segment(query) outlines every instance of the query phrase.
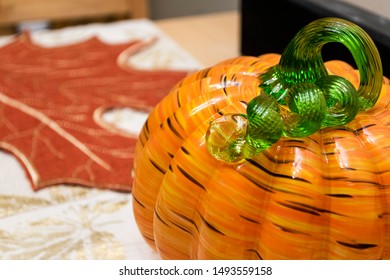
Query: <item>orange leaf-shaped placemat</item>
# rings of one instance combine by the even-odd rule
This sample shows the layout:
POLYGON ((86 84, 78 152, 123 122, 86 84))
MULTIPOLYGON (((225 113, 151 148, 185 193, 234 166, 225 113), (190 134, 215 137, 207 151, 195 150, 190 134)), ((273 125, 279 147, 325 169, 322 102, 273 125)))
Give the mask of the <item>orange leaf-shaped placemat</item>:
POLYGON ((147 112, 155 106, 174 84, 184 77, 185 72, 167 71, 143 71, 125 67, 121 62, 126 56, 134 53, 145 46, 145 42, 139 41, 123 44, 110 45, 104 43, 95 37, 81 43, 65 46, 49 48, 41 47, 32 43, 28 34, 23 34, 17 39, 0 49, 0 147, 16 155, 23 165, 35 190, 49 186, 64 183, 126 191, 131 191, 132 179, 131 174, 136 136, 126 135, 110 128, 101 118, 105 111, 115 108, 128 107, 147 112))

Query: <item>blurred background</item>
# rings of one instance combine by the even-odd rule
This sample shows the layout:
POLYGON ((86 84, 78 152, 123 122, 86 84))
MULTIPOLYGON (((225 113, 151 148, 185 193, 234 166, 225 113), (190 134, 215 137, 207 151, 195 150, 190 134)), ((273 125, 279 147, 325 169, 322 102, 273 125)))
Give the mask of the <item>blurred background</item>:
MULTIPOLYGON (((102 0, 0 0, 0 35, 16 33, 26 30, 33 30, 45 28, 55 29, 71 25, 76 25, 94 22, 110 22, 124 19, 147 18, 163 26, 167 26, 167 20, 173 19, 222 13, 233 13, 237 15, 231 20, 225 19, 219 22, 226 31, 221 31, 226 38, 229 30, 232 37, 229 44, 237 49, 236 54, 257 55, 268 52, 281 52, 291 38, 298 30, 311 21, 317 18, 329 16, 342 17, 356 23, 365 29, 374 40, 382 55, 382 61, 390 61, 390 5, 389 0, 268 0, 260 1, 248 0, 102 0)), ((180 34, 182 43, 191 46, 191 38, 187 33, 197 31, 188 29, 188 25, 182 26, 179 20, 168 26, 168 34, 172 29, 174 34, 180 34)), ((205 21, 204 25, 198 21, 193 28, 198 28, 200 32, 208 32, 207 28, 217 28, 217 22, 211 20, 206 25, 206 18, 198 18, 205 21)), ((349 62, 351 61, 346 50, 337 51, 338 58, 345 58, 349 62)), ((329 58, 331 60, 333 51, 329 51, 329 58)), ((215 42, 210 39, 208 42, 211 46, 215 42)), ((386 69, 387 76, 390 71, 386 69)))
MULTIPOLYGON (((192 15, 229 11, 239 11, 243 2, 250 2, 246 0, 112 0, 110 1, 104 0, 0 0, 0 25, 3 29, 8 26, 8 31, 12 31, 12 27, 26 21, 45 21, 51 26, 60 22, 69 24, 82 22, 116 20, 122 18, 134 18, 145 17, 155 20, 192 15)), ((337 1, 331 0, 324 1, 320 0, 275 0, 267 1, 250 1, 256 4, 257 10, 253 11, 260 17, 266 14, 273 14, 279 19, 292 12, 285 8, 285 3, 299 3, 308 10, 319 3, 323 6, 333 7, 339 7, 339 2, 345 3, 372 13, 385 18, 390 18, 390 6, 388 0, 341 0, 337 1), (267 8, 272 4, 279 9, 271 10, 267 8)))
POLYGON ((145 17, 154 20, 200 14, 237 10, 239 9, 240 0, 164 0, 56 0, 0 0, 0 30, 1 34, 7 34, 19 31, 22 29, 38 29, 46 27, 56 28, 68 25, 80 24, 90 22, 104 22, 130 18, 138 18, 145 17))
POLYGON ((149 0, 150 10, 150 15, 151 19, 163 19, 172 17, 176 17, 192 15, 209 13, 230 11, 233 10, 239 10, 240 0, 149 0))

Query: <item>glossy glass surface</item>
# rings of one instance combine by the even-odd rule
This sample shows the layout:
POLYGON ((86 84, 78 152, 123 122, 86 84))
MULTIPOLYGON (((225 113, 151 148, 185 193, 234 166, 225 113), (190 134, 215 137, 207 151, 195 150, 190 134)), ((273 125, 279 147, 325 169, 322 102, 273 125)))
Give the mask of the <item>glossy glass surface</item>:
MULTIPOLYGON (((248 120, 261 123, 256 116, 248 116, 247 108, 252 106, 257 111, 256 104, 247 105, 261 93, 259 76, 280 63, 280 55, 268 54, 258 57, 241 57, 225 61, 213 67, 194 73, 180 82, 150 115, 140 135, 136 150, 133 195, 134 214, 141 233, 149 244, 156 249, 163 259, 390 259, 390 108, 390 87, 388 78, 381 79, 382 86, 378 100, 373 108, 359 112, 353 120, 341 126, 320 129, 307 137, 282 137, 273 145, 253 157, 229 163, 211 156, 206 146, 206 136, 210 123, 222 117, 240 127, 249 127, 248 120)), ((360 73, 342 61, 326 62, 324 68, 329 75, 335 75, 347 80, 356 89, 362 87, 360 73)), ((216 131, 224 138, 228 135, 241 137, 234 129, 217 126, 216 131)), ((263 111, 260 116, 279 112, 270 101, 271 111, 263 111)), ((278 130, 278 123, 267 128, 278 130)), ((329 82, 325 86, 334 87, 334 82, 329 82)), ((219 136, 211 142, 218 144, 219 136)), ((259 102, 269 102, 267 98, 259 102)))
MULTIPOLYGON (((293 137, 307 137, 322 128, 338 126, 346 124, 353 120, 358 112, 370 109, 378 99, 382 83, 382 66, 379 54, 373 42, 366 32, 356 25, 344 20, 332 18, 326 18, 312 22, 297 33, 284 50, 279 64, 272 67, 260 75, 260 96, 252 100, 247 107, 248 125, 246 130, 242 132, 243 139, 233 139, 227 147, 231 150, 252 150, 257 151, 249 154, 249 158, 272 145, 282 136, 293 137), (322 60, 321 51, 323 46, 331 41, 343 44, 349 49, 355 60, 360 72, 360 85, 356 90, 348 80, 339 76, 329 75, 326 70, 322 60), (272 97, 274 105, 270 105, 271 99, 261 96, 265 94, 272 97), (270 131, 270 126, 275 128, 270 131)), ((209 152, 217 158, 230 162, 242 160, 244 156, 248 159, 248 153, 236 153, 235 157, 231 154, 227 157, 221 147, 215 147, 216 137, 212 137, 213 141, 209 142, 207 137, 209 152)), ((222 120, 217 120, 218 125, 222 125, 222 120)))

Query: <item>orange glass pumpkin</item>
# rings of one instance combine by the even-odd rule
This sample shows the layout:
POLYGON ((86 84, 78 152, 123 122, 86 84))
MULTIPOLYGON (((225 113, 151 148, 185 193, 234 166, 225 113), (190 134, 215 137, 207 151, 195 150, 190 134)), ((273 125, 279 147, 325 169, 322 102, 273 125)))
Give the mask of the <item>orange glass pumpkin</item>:
POLYGON ((389 80, 382 77, 382 68, 376 48, 366 33, 354 24, 340 19, 326 18, 314 22, 299 32, 282 55, 266 54, 259 57, 241 57, 225 61, 213 67, 196 72, 182 80, 151 113, 140 135, 136 150, 133 193, 133 204, 136 221, 144 238, 165 259, 390 259, 390 89, 389 80), (358 71, 342 61, 322 62, 320 53, 323 43, 339 41, 349 48, 357 63, 358 71), (340 88, 346 89, 346 95, 356 95, 352 101, 341 102, 340 88), (251 102, 266 97, 265 106, 251 102), (300 107, 300 102, 309 102, 313 108, 300 107), (301 91, 309 91, 309 98, 301 97, 301 91), (296 83, 302 84, 302 88, 296 89, 296 83), (328 94, 329 88, 338 93, 328 94))

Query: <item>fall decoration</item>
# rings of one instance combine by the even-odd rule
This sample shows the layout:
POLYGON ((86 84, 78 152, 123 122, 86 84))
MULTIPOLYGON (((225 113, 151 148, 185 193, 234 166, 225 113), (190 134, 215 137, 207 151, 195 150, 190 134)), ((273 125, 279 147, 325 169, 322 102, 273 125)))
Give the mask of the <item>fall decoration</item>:
POLYGON ((127 107, 148 113, 165 95, 172 86, 187 74, 183 71, 143 71, 130 68, 123 61, 153 41, 137 41, 119 44, 107 44, 94 37, 79 43, 58 47, 40 47, 32 42, 29 34, 25 33, 0 49, 0 147, 16 155, 26 169, 34 189, 65 183, 127 191, 131 191, 132 181, 131 172, 137 135, 127 135, 110 126, 102 120, 102 115, 108 110, 127 107))
POLYGON ((139 228, 146 241, 165 259, 390 259, 390 109, 390 87, 388 78, 382 77, 382 67, 378 52, 370 37, 359 27, 350 22, 335 18, 324 18, 311 23, 298 32, 282 54, 265 54, 258 57, 241 57, 228 60, 184 78, 153 110, 143 128, 136 149, 133 195, 134 214, 139 228), (322 62, 321 47, 328 42, 340 42, 348 48, 356 61, 358 70, 341 61, 322 62))

